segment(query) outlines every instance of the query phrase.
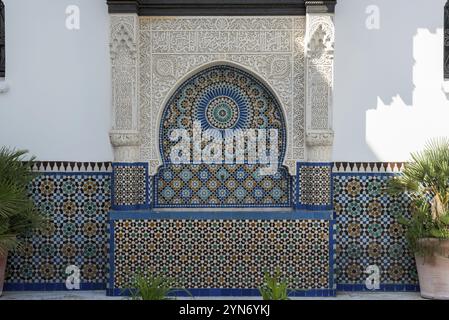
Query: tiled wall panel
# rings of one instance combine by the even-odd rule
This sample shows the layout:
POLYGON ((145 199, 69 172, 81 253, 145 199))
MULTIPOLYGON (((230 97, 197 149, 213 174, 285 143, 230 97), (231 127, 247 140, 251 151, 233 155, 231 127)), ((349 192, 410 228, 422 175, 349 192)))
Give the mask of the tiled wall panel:
POLYGON ((259 174, 259 167, 247 165, 166 165, 155 178, 157 189, 155 196, 155 207, 161 208, 214 207, 291 207, 291 180, 286 168, 279 168, 276 174, 264 176, 259 174))
POLYGON ((247 289, 255 289, 263 283, 263 276, 265 271, 273 272, 279 267, 282 273, 289 281, 290 286, 300 291, 318 295, 318 291, 332 292, 334 282, 332 273, 333 263, 332 243, 330 233, 332 229, 332 222, 324 220, 174 220, 138 219, 140 220, 117 220, 113 222, 114 236, 114 275, 110 284, 115 291, 129 287, 135 274, 142 272, 150 274, 161 274, 176 279, 180 287, 192 289, 205 289, 216 288, 232 290, 247 289))
POLYGON ((393 173, 363 172, 357 170, 357 172, 334 172, 334 205, 337 229, 336 274, 339 290, 366 290, 366 280, 370 274, 365 273, 369 266, 378 266, 380 273, 380 289, 390 291, 417 290, 417 279, 415 262, 406 242, 404 226, 398 222, 398 216, 410 217, 410 203, 405 195, 394 197, 386 193, 385 188, 388 180, 392 178, 393 173))
POLYGON ((110 172, 70 172, 44 173, 34 180, 29 189, 30 195, 38 207, 48 220, 47 227, 37 233, 26 237, 23 250, 9 254, 5 290, 45 290, 64 289, 67 276, 65 272, 67 266, 74 265, 81 269, 81 289, 99 289, 104 288, 107 277, 108 247, 108 237, 107 224, 110 207, 110 172))
MULTIPOLYGON (((141 220, 127 219, 115 221, 115 245, 116 272, 114 281, 122 287, 137 268, 145 266, 156 272, 166 272, 179 278, 184 286, 196 288, 214 287, 238 289, 223 294, 242 294, 241 288, 250 288, 258 285, 264 270, 279 266, 291 279, 292 286, 308 289, 318 287, 330 294, 329 288, 337 282, 339 290, 366 290, 365 282, 368 276, 365 271, 368 266, 375 265, 380 269, 381 290, 391 291, 414 290, 418 288, 414 259, 407 247, 402 226, 398 224, 397 217, 402 214, 409 215, 409 204, 406 197, 391 197, 383 191, 387 181, 400 170, 401 164, 374 164, 336 163, 333 169, 333 195, 335 210, 335 236, 329 235, 333 222, 329 220, 260 220, 254 215, 247 219, 218 220, 186 218, 141 220), (336 251, 332 254, 322 254, 336 243, 336 251), (329 271, 335 262, 335 279, 329 271)), ((30 195, 50 221, 48 229, 28 237, 23 251, 9 254, 6 290, 44 290, 65 289, 65 268, 71 264, 81 267, 81 288, 86 289, 104 288, 108 279, 108 219, 110 204, 111 165, 106 163, 90 164, 48 162, 36 164, 36 171, 45 170, 30 186, 30 195)))
POLYGON ((150 206, 149 201, 150 197, 149 192, 150 188, 152 187, 149 182, 148 169, 148 163, 115 163, 111 166, 113 167, 112 178, 112 210, 130 210, 149 209, 150 206))
POLYGON ((296 208, 306 210, 332 210, 332 163, 298 163, 296 185, 295 198, 297 198, 296 208))

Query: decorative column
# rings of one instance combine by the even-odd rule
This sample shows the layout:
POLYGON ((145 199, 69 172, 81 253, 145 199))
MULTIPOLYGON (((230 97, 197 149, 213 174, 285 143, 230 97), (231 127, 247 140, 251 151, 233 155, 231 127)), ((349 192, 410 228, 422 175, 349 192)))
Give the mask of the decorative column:
POLYGON ((334 50, 334 5, 330 6, 328 1, 305 1, 307 6, 305 51, 306 63, 305 71, 306 85, 306 128, 307 162, 299 163, 297 172, 298 176, 297 200, 299 209, 316 210, 332 210, 332 150, 334 134, 332 128, 332 106, 334 50))
POLYGON ((134 14, 129 15, 111 15, 111 29, 110 48, 112 68, 112 92, 113 96, 112 103, 113 108, 112 117, 112 129, 110 133, 111 142, 114 148, 115 161, 120 162, 133 162, 139 159, 139 137, 137 128, 138 122, 137 94, 138 60, 138 46, 137 42, 138 32, 138 16, 134 14))
POLYGON ((139 65, 139 19, 137 14, 111 14, 110 19, 110 48, 112 68, 112 129, 110 133, 111 142, 114 149, 113 177, 112 182, 112 210, 135 210, 149 207, 148 192, 148 164, 139 162, 140 152, 140 141, 138 127, 138 87, 139 65))

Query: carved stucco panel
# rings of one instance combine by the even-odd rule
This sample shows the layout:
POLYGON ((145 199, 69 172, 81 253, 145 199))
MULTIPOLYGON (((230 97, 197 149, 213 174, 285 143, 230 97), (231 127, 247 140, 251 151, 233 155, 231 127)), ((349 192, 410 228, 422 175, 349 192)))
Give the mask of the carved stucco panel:
POLYGON ((203 67, 216 63, 229 63, 244 67, 263 80, 271 87, 281 103, 287 122, 288 142, 285 164, 289 167, 290 173, 295 174, 296 162, 304 159, 305 140, 304 73, 304 61, 305 17, 141 17, 140 22, 140 93, 139 97, 140 113, 139 123, 141 147, 141 160, 150 162, 150 174, 154 174, 161 163, 159 151, 158 133, 160 118, 164 107, 171 94, 182 81, 203 67))
POLYGON ((110 45, 112 68, 113 107, 113 123, 112 130, 133 130, 137 129, 137 95, 138 71, 137 50, 138 33, 137 22, 138 19, 136 15, 111 15, 111 26, 110 45))
POLYGON ((307 18, 307 107, 309 111, 308 124, 308 130, 331 130, 330 114, 330 109, 332 105, 331 97, 333 82, 334 31, 333 17, 331 15, 309 14, 307 18))
POLYGON ((334 51, 335 32, 332 14, 325 14, 316 13, 307 15, 306 40, 307 45, 306 50, 306 89, 307 135, 306 139, 307 145, 308 161, 317 162, 327 162, 331 161, 332 155, 333 136, 332 123, 332 114, 333 102, 332 98, 333 86, 333 73, 334 51))
POLYGON ((138 49, 138 17, 134 14, 119 14, 110 16, 110 49, 112 69, 112 128, 110 132, 110 138, 111 142, 114 147, 114 159, 118 162, 133 162, 139 160, 138 125, 138 76, 139 72, 138 49))

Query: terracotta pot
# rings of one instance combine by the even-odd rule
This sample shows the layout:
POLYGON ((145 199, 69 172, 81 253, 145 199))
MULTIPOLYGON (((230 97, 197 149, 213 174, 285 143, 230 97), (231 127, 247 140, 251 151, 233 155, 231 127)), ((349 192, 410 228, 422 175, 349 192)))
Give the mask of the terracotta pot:
POLYGON ((449 300, 449 240, 427 239, 421 239, 420 242, 424 246, 436 249, 436 251, 433 255, 429 255, 424 257, 415 255, 416 262, 419 279, 419 283, 422 297, 429 299, 442 299, 449 300))
POLYGON ((7 259, 7 254, 3 256, 1 254, 0 257, 0 296, 2 296, 4 282, 5 280, 5 275, 7 259))

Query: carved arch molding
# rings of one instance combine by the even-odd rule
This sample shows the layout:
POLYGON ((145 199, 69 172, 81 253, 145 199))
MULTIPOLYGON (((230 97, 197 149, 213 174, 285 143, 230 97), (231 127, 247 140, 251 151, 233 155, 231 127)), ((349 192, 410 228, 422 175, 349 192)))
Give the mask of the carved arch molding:
POLYGON ((159 150, 159 127, 164 107, 173 93, 183 82, 194 74, 210 66, 227 64, 249 72, 271 89, 282 107, 287 124, 287 143, 284 164, 292 175, 296 174, 297 162, 330 162, 333 140, 332 113, 334 35, 333 12, 335 1, 243 1, 225 5, 218 1, 196 1, 189 6, 189 1, 117 1, 109 0, 113 99, 111 141, 113 145, 117 162, 149 162, 149 175, 154 175, 162 162, 159 150), (194 16, 192 12, 205 13, 194 16), (191 10, 196 6, 198 10, 191 10))

